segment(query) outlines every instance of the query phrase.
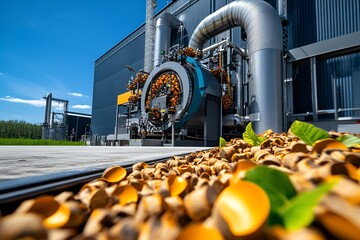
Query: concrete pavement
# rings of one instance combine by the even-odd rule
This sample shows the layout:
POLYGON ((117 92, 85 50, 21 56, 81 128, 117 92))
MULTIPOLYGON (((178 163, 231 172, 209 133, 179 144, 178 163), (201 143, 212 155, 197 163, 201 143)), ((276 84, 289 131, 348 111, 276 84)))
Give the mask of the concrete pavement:
POLYGON ((48 174, 73 170, 102 169, 112 166, 130 164, 140 161, 144 161, 158 158, 162 158, 208 149, 203 147, 127 147, 123 146, 119 147, 103 146, 0 146, 0 181, 48 174))

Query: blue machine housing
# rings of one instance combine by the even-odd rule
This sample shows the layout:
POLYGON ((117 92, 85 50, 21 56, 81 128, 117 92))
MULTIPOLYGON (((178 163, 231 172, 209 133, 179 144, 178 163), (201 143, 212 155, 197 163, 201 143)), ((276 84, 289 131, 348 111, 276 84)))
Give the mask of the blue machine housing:
MULTIPOLYGON (((150 74, 143 88, 143 93, 141 101, 142 117, 147 119, 148 115, 145 106, 146 98, 153 82, 162 74, 168 72, 176 74, 180 83, 182 96, 181 101, 176 108, 176 113, 171 113, 175 129, 192 129, 201 130, 204 134, 204 138, 208 138, 208 136, 213 135, 215 136, 211 138, 217 142, 221 131, 219 126, 221 126, 221 85, 211 72, 206 69, 195 59, 190 57, 188 57, 181 59, 179 59, 179 62, 172 61, 166 62, 154 68, 154 69, 150 74)), ((163 130, 170 128, 172 125, 171 121, 164 121, 161 127, 163 130)), ((167 109, 162 109, 162 112, 167 112, 167 109)))

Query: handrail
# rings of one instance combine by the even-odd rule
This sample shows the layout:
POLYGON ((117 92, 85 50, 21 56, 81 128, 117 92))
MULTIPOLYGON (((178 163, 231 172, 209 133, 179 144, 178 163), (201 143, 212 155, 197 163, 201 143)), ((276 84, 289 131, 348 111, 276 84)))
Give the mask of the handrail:
MULTIPOLYGON (((360 111, 360 107, 355 107, 353 108, 345 108, 331 109, 327 109, 317 110, 317 114, 333 114, 341 112, 350 111, 360 111)), ((288 112, 287 115, 289 117, 296 117, 309 116, 313 115, 313 112, 307 112, 305 113, 290 114, 288 112)), ((339 120, 339 118, 335 118, 334 116, 335 120, 339 120)), ((360 116, 357 117, 360 118, 360 116)), ((355 115, 354 117, 356 117, 355 115)))

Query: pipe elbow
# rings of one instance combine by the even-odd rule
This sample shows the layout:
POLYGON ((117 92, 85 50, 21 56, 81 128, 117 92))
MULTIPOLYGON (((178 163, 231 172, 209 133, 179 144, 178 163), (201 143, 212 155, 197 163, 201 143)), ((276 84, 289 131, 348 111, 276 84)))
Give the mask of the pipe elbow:
POLYGON ((239 26, 244 28, 247 32, 248 38, 248 49, 249 55, 261 49, 272 48, 282 50, 282 31, 280 19, 277 13, 270 4, 262 0, 242 0, 238 1, 235 1, 221 8, 201 21, 194 31, 189 42, 189 47, 190 47, 196 50, 201 50, 208 39, 231 28, 239 26))

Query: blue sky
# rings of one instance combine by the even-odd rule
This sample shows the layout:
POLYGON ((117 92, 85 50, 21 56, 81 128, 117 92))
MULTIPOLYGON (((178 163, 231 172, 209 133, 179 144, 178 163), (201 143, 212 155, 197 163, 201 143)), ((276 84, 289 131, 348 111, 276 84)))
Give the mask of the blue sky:
MULTIPOLYGON (((118 0, 0 0, 0 120, 21 120, 32 123, 42 123, 44 120, 45 102, 42 97, 51 92, 55 98, 69 100, 69 111, 91 114, 93 83, 94 61, 138 27, 145 22, 145 0, 122 1, 118 0)), ((52 110, 61 112, 63 106, 53 103, 52 110)), ((167 0, 158 1, 158 9, 162 8, 167 0)))

